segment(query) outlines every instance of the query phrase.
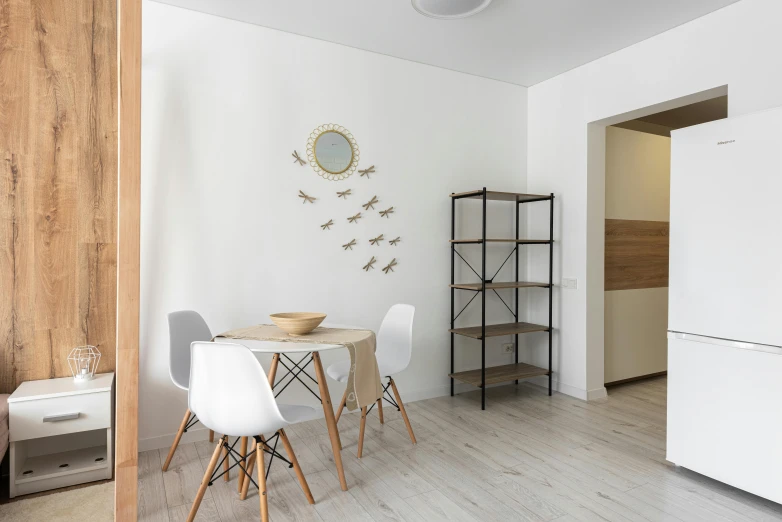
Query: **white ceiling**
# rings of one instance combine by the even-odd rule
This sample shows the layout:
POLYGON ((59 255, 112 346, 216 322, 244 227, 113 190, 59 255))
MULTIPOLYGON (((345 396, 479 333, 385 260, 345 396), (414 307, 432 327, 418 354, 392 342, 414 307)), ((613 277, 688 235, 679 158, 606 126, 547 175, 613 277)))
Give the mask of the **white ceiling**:
POLYGON ((485 10, 470 18, 454 20, 438 20, 419 15, 407 0, 156 0, 161 2, 409 60, 525 86, 530 86, 731 4, 738 0, 496 0, 485 10))

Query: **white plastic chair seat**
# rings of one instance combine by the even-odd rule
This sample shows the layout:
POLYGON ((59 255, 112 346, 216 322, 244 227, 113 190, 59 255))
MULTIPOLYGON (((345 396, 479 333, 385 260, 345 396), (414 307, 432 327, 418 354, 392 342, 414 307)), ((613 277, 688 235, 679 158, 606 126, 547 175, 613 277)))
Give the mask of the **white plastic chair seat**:
POLYGON ((350 365, 350 360, 344 360, 331 364, 326 370, 327 375, 336 381, 344 383, 348 380, 350 365))
POLYGON ((283 418, 288 424, 292 424, 309 421, 318 418, 318 413, 316 409, 312 407, 300 405, 294 405, 278 404, 278 407, 283 418))

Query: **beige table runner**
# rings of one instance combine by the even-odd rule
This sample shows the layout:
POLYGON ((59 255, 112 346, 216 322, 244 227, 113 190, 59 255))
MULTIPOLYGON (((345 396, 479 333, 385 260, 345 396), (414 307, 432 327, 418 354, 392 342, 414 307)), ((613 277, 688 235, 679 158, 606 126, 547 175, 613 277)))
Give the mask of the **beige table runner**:
POLYGON ((276 326, 266 324, 237 329, 220 334, 215 337, 249 340, 302 343, 343 345, 349 350, 351 362, 347 386, 347 408, 352 411, 358 408, 371 405, 383 396, 380 376, 375 355, 376 343, 375 334, 370 330, 363 330, 319 327, 304 336, 291 336, 276 326))

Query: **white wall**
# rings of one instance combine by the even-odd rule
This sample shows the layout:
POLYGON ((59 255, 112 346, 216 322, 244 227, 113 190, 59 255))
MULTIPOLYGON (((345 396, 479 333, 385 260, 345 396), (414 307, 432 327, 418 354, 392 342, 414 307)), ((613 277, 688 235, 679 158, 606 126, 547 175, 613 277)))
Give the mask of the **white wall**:
MULTIPOLYGON (((329 321, 377 327, 389 306, 400 301, 417 306, 412 366, 397 378, 403 398, 410 400, 448 393, 449 348, 450 192, 482 188, 523 191, 526 187, 526 89, 518 87, 146 1, 143 6, 142 251, 140 395, 140 449, 168 446, 186 408, 186 394, 172 386, 168 374, 168 311, 198 309, 215 332, 268 321, 268 313, 299 310, 326 311, 329 321), (334 122, 346 126, 359 141, 362 168, 374 164, 378 172, 368 180, 357 175, 340 182, 325 181, 308 168, 293 164, 293 148, 305 155, 307 137, 317 125, 334 122), (345 221, 375 194, 380 200, 379 208, 397 208, 390 220, 371 213, 356 226, 345 221), (374 253, 381 267, 396 256, 399 264, 394 274, 365 273, 360 269, 374 253), (403 237, 399 247, 369 247, 368 239, 379 234, 403 237), (318 198, 315 205, 303 205, 297 194, 300 189, 318 198), (360 245, 347 253, 339 246, 355 237, 360 245), (354 194, 346 201, 336 198, 336 191, 350 188, 354 194), (336 223, 331 232, 319 229, 330 218, 336 223)), ((497 205, 488 216, 502 225, 489 230, 499 236, 512 233, 513 205, 497 205)), ((459 340, 460 368, 474 367, 481 359, 475 340, 459 340)), ((466 234, 479 232, 479 203, 470 201, 461 223, 466 234)), ((510 355, 499 354, 499 344, 511 338, 496 338, 490 343, 489 363, 510 363, 510 355)), ((499 322, 509 320, 502 304, 492 299, 488 314, 499 322)), ((497 267, 508 252, 496 250, 488 265, 497 267)), ((286 399, 314 404, 305 390, 286 399)), ((343 387, 330 382, 334 401, 342 395, 343 387)), ((458 269, 460 279, 473 282, 467 269, 458 269)), ((323 356, 326 365, 347 354, 323 356)), ((478 299, 473 304, 471 321, 480 310, 478 299)))
MULTIPOLYGON (((532 192, 553 191, 559 196, 555 232, 555 278, 572 277, 579 279, 579 289, 557 291, 555 298, 555 334, 556 378, 564 392, 585 398, 603 396, 603 247, 604 193, 601 157, 587 153, 590 146, 600 150, 606 129, 588 124, 724 85, 729 89, 729 112, 731 116, 782 105, 782 69, 779 65, 779 53, 782 43, 779 21, 782 17, 782 3, 777 0, 744 0, 723 9, 530 88, 528 92, 528 131, 529 135, 528 190, 532 192)), ((529 219, 530 234, 540 232, 544 226, 541 219, 529 219)), ((531 256, 529 266, 531 278, 541 265, 531 256)), ((642 116, 634 113, 623 119, 642 116)))

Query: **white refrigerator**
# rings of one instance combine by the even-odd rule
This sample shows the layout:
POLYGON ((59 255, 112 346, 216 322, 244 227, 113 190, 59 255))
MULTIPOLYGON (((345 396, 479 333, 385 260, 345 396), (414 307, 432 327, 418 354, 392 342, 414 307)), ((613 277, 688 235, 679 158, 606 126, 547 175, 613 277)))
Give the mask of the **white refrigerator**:
POLYGON ((703 124, 672 132, 671 178, 667 461, 782 504, 782 108, 703 124))

